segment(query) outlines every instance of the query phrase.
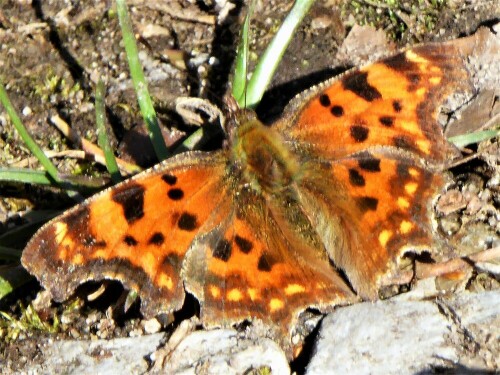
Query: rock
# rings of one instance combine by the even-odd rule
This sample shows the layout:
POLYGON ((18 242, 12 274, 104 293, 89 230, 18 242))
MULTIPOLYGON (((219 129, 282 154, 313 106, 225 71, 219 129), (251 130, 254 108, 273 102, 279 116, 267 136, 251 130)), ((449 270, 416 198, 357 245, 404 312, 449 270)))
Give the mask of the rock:
POLYGON ((103 339, 92 341, 87 340, 47 341, 39 346, 41 363, 32 365, 25 369, 29 374, 53 374, 63 372, 67 374, 117 374, 137 374, 146 372, 149 366, 144 358, 158 346, 165 334, 155 334, 131 338, 123 338, 108 340, 103 339))
POLYGON ((250 370, 265 367, 269 368, 272 374, 289 374, 290 370, 284 353, 274 341, 266 338, 247 338, 233 329, 218 329, 210 331, 197 331, 188 335, 170 354, 163 370, 167 373, 183 374, 196 374, 201 371, 205 374, 241 374, 246 373, 250 370))
POLYGON ((406 301, 385 301, 374 303, 363 303, 340 309, 329 315, 323 320, 313 356, 307 368, 307 375, 322 374, 327 370, 332 373, 408 374, 431 372, 436 369, 470 369, 485 371, 497 369, 499 365, 500 340, 500 290, 478 294, 464 294, 450 301, 424 301, 420 302, 406 301))

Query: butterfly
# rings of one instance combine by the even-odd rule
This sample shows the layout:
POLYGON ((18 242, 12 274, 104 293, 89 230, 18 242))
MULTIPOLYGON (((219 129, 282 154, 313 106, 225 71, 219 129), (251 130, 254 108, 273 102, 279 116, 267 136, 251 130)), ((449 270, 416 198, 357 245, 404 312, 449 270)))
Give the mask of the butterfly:
POLYGON ((147 317, 180 310, 188 292, 200 302, 200 320, 205 327, 227 327, 246 320, 260 320, 269 330, 271 335, 290 353, 292 332, 304 310, 331 311, 335 306, 377 298, 380 287, 397 272, 398 265, 405 253, 431 250, 441 242, 431 221, 433 200, 447 182, 442 166, 458 152, 444 137, 438 117, 440 107, 452 93, 474 91, 465 57, 477 40, 475 36, 452 42, 419 46, 320 84, 295 98, 275 124, 266 127, 251 111, 237 110, 226 148, 212 152, 193 151, 179 154, 128 180, 104 191, 65 212, 42 227, 29 242, 22 255, 22 263, 58 301, 66 300, 80 284, 90 280, 114 279, 141 297, 141 312, 147 317))

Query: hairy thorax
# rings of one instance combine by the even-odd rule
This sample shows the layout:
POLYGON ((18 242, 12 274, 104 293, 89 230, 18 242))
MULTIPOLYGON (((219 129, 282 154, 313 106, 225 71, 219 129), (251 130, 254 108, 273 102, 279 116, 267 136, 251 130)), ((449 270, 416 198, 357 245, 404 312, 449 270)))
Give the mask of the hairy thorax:
POLYGON ((232 149, 232 154, 233 160, 241 167, 244 181, 250 184, 251 188, 260 193, 272 195, 279 193, 291 185, 296 178, 300 170, 298 161, 296 155, 292 154, 283 141, 281 135, 273 129, 265 126, 258 119, 251 119, 244 122, 238 127, 232 149))

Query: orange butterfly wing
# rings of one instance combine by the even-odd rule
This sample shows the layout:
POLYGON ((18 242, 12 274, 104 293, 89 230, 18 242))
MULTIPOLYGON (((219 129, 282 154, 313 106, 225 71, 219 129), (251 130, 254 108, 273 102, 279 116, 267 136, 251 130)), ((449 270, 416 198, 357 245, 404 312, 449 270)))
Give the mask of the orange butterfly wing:
MULTIPOLYGON (((206 326, 230 325, 248 319, 259 319, 274 330, 274 337, 278 339, 284 348, 290 348, 290 333, 302 311, 309 307, 314 307, 322 311, 329 311, 336 305, 349 303, 357 299, 331 266, 327 255, 321 245, 302 236, 290 222, 281 216, 280 212, 284 212, 284 207, 277 202, 268 202, 260 195, 244 187, 236 193, 230 206, 220 209, 221 224, 207 235, 197 238, 186 258, 183 270, 183 276, 187 289, 197 297, 202 306, 201 317, 206 326)), ((301 215, 296 211, 295 216, 301 215)))
POLYGON ((309 165, 299 184, 303 204, 335 264, 342 268, 358 293, 367 298, 375 298, 383 278, 391 275, 399 258, 409 249, 421 250, 438 244, 432 230, 431 219, 431 200, 444 184, 444 177, 436 173, 443 162, 458 152, 444 139, 442 129, 437 120, 438 110, 448 96, 457 91, 470 91, 472 87, 461 53, 453 44, 437 44, 418 47, 356 71, 348 73, 328 86, 322 85, 309 94, 307 104, 301 104, 303 97, 290 106, 289 113, 278 124, 278 129, 309 165))
POLYGON ((96 195, 46 224, 28 244, 22 255, 22 263, 28 271, 37 276, 42 284, 56 300, 63 300, 69 297, 78 285, 89 280, 112 279, 119 280, 142 297, 141 310, 150 317, 159 312, 169 312, 180 308, 184 300, 184 289, 180 274, 184 257, 197 233, 210 230, 210 217, 223 199, 227 199, 227 187, 223 183, 225 164, 220 152, 210 156, 200 153, 183 154, 96 195))

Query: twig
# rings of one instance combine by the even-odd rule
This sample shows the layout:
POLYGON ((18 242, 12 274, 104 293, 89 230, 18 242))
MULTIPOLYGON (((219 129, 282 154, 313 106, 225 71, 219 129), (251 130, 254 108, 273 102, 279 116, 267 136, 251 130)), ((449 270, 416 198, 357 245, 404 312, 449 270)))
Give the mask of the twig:
POLYGON ((485 262, 500 259, 500 246, 475 253, 465 257, 453 259, 446 262, 432 264, 416 263, 416 267, 415 274, 417 279, 422 279, 449 274, 456 273, 456 272, 461 273, 472 267, 470 263, 485 262))
MULTIPOLYGON (((85 153, 92 155, 95 161, 105 166, 105 159, 103 151, 97 146, 91 142, 81 137, 72 129, 69 126, 64 120, 57 115, 53 115, 50 119, 53 125, 57 127, 63 134, 65 136, 78 146, 82 148, 85 153)), ((125 160, 117 158, 117 163, 121 171, 129 175, 139 172, 141 168, 134 164, 125 161, 125 160)))
POLYGON ((211 15, 206 15, 194 14, 193 15, 194 11, 188 12, 184 9, 178 6, 174 7, 166 2, 160 2, 140 0, 135 0, 128 2, 132 5, 137 6, 145 6, 149 8, 154 10, 161 11, 167 14, 171 17, 178 20, 192 22, 200 23, 210 25, 216 25, 216 17, 211 15))

